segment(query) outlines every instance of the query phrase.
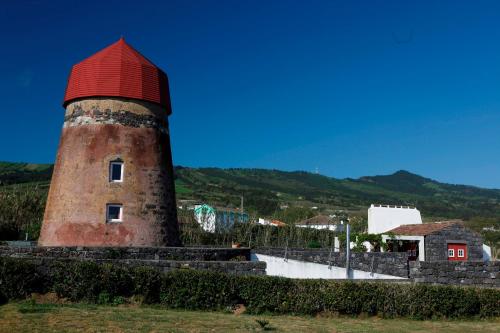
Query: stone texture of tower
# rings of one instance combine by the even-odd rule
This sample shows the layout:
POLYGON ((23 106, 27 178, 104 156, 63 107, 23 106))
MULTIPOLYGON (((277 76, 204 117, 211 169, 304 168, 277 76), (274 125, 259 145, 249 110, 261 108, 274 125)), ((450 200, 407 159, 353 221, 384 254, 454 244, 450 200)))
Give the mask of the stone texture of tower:
POLYGON ((63 104, 66 109, 63 128, 39 241, 39 246, 180 246, 178 227, 168 120, 171 110, 167 75, 129 45, 122 39, 72 67, 63 104))

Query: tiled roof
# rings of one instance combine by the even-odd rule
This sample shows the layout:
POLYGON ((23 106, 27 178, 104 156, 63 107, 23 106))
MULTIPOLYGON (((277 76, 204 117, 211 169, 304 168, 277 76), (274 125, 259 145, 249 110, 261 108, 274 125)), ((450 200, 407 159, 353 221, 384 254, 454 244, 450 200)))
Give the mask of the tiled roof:
POLYGON ((287 225, 287 224, 281 221, 277 220, 273 220, 269 222, 271 223, 270 224, 280 227, 288 226, 287 225))
POLYGON ((396 235, 421 236, 428 235, 440 231, 449 227, 457 224, 462 225, 463 222, 460 220, 450 220, 448 221, 443 221, 431 223, 418 224, 406 225, 402 225, 398 227, 388 231, 387 233, 392 233, 396 235))
POLYGON ((314 217, 295 223, 297 224, 295 225, 334 225, 335 223, 332 218, 329 217, 324 215, 319 215, 314 217))
POLYGON ((70 74, 64 99, 64 106, 74 100, 79 98, 99 96, 108 97, 122 97, 143 100, 159 104, 166 109, 167 114, 171 113, 167 75, 122 39, 73 66, 70 74))

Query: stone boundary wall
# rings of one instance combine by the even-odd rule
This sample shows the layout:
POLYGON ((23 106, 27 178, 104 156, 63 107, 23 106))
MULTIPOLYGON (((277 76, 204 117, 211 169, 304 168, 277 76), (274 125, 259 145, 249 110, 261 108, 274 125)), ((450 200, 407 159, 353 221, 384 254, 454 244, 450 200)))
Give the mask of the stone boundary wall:
POLYGON ((205 248, 183 247, 28 247, 0 246, 0 256, 29 257, 69 258, 92 259, 149 260, 180 261, 250 261, 250 248, 205 248))
POLYGON ((422 283, 443 284, 466 285, 485 287, 491 287, 500 288, 500 261, 482 262, 484 261, 465 261, 459 262, 443 261, 437 262, 410 262, 410 276, 415 282, 422 283))
POLYGON ((100 264, 110 263, 116 265, 131 266, 135 267, 142 266, 150 267, 158 270, 162 272, 166 272, 174 270, 187 270, 191 269, 198 270, 214 271, 224 273, 240 275, 266 275, 266 262, 236 261, 184 261, 162 260, 121 259, 106 259, 84 258, 64 258, 42 257, 30 257, 20 257, 23 259, 34 263, 43 274, 45 267, 49 267, 49 264, 55 261, 60 262, 77 261, 91 261, 100 264))
MULTIPOLYGON (((363 253, 351 252, 350 265, 351 269, 359 270, 381 274, 391 275, 406 278, 408 278, 409 274, 408 257, 406 253, 388 252, 369 252, 363 253)), ((330 257, 330 251, 322 249, 288 249, 286 252, 287 259, 291 259, 328 265, 330 261, 332 266, 341 267, 345 267, 345 253, 341 252, 332 252, 330 257)), ((259 254, 281 257, 285 257, 285 248, 257 248, 252 251, 259 254)))

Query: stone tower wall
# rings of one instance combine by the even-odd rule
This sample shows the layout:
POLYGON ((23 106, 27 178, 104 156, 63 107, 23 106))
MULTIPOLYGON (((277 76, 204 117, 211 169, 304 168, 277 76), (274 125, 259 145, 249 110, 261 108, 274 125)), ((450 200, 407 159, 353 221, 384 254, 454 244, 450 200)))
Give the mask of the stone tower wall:
POLYGON ((157 104, 133 99, 93 97, 74 101, 67 105, 64 123, 39 242, 40 246, 180 246, 178 230, 172 162, 168 123, 165 110, 157 104), (109 168, 110 162, 119 159, 124 162, 124 172, 123 183, 109 182, 109 168), (106 204, 123 204, 123 222, 106 222, 106 204))

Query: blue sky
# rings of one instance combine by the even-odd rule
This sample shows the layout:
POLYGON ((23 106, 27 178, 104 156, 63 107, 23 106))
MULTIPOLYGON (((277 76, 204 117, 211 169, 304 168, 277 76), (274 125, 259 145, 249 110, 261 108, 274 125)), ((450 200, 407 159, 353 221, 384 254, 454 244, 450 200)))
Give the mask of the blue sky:
POLYGON ((2 105, 0 128, 0 160, 53 163, 55 156, 64 114, 61 104, 71 66, 117 40, 120 36, 169 74, 173 112, 170 118, 174 164, 189 166, 252 167, 314 171, 340 178, 391 173, 401 168, 442 181, 500 188, 500 3, 496 1, 237 1, 186 1, 19 1, 3 4, 0 9, 1 44, 0 63, 0 94, 2 105))

